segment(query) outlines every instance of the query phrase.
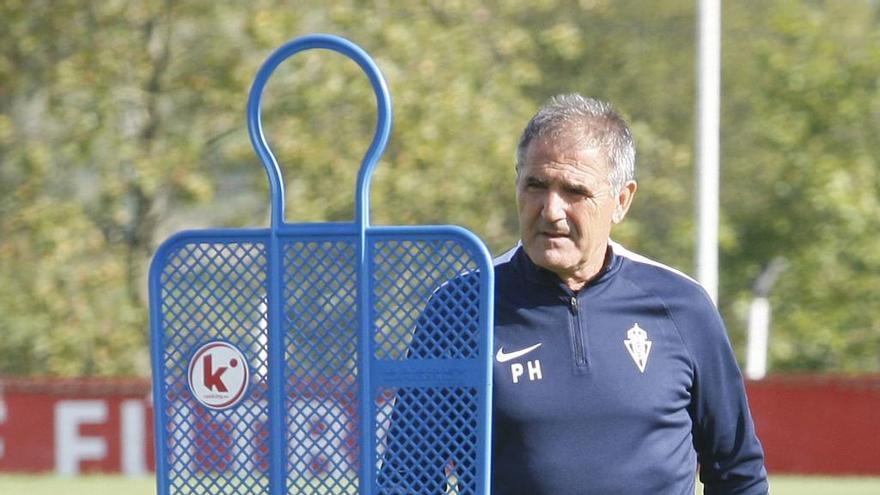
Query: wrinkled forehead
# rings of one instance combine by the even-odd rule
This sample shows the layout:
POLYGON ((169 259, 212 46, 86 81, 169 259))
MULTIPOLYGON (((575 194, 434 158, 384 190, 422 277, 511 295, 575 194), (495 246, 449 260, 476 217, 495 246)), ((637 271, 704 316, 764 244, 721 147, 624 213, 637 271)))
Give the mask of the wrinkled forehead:
POLYGON ((570 178, 576 182, 583 182, 587 181, 593 183, 610 181, 611 168, 603 147, 575 138, 563 136, 559 138, 545 136, 533 140, 527 148, 522 170, 518 171, 520 176, 529 177, 551 175, 570 178))
POLYGON ((600 166, 610 171, 610 164, 607 143, 596 133, 583 132, 570 127, 561 128, 556 132, 548 132, 535 137, 529 144, 525 151, 525 163, 537 158, 544 160, 556 158, 564 158, 568 161, 572 160, 593 166, 600 166))

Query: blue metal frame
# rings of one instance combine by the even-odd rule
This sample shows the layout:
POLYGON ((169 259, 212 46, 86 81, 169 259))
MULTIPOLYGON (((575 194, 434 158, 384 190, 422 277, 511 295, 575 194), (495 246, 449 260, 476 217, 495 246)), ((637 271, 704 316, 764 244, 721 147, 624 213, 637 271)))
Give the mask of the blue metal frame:
MULTIPOLYGON (((159 495, 169 495, 170 488, 166 463, 169 454, 164 440, 169 419, 164 406, 166 376, 164 367, 165 325, 161 302, 163 295, 162 272, 173 252, 190 243, 250 242, 265 245, 268 261, 267 291, 268 325, 268 412, 270 428, 269 492, 274 495, 286 494, 285 421, 285 385, 284 312, 282 296, 284 271, 282 249, 284 242, 292 238, 327 237, 356 239, 357 253, 358 320, 360 326, 358 368, 360 415, 360 494, 371 494, 376 486, 374 474, 376 452, 372 440, 377 434, 374 419, 377 407, 372 399, 376 389, 370 372, 391 373, 389 364, 376 359, 371 332, 373 326, 371 276, 375 267, 370 245, 377 239, 407 239, 455 241, 466 247, 479 268, 480 292, 479 306, 484 328, 479 341, 480 364, 465 366, 462 370, 471 380, 475 377, 482 381, 479 385, 485 393, 480 396, 479 411, 485 427, 477 445, 483 467, 476 484, 480 494, 489 494, 490 451, 493 287, 494 279, 490 254, 478 237, 463 228, 452 226, 370 226, 369 189, 373 171, 389 139, 392 117, 391 99, 385 81, 372 59, 359 47, 346 39, 326 34, 313 34, 290 41, 271 54, 256 74, 247 105, 247 122, 251 142, 266 171, 270 185, 271 221, 269 229, 218 229, 184 232, 172 236, 156 252, 150 269, 151 335, 156 443, 157 484, 159 495), (325 49, 345 55, 356 63, 368 77, 374 91, 378 108, 375 134, 361 164, 357 178, 354 220, 350 222, 293 224, 286 222, 284 185, 281 170, 264 136, 261 120, 261 104, 263 92, 270 76, 283 61, 299 52, 311 49, 325 49)), ((423 364, 403 363, 398 368, 428 366, 423 364)))
MULTIPOLYGON (((392 123, 392 104, 387 85, 378 68, 368 54, 355 44, 341 37, 325 34, 315 34, 296 39, 282 46, 272 54, 258 71, 251 89, 247 106, 248 129, 251 141, 268 174, 271 192, 272 216, 272 228, 280 228, 285 222, 285 197, 282 175, 276 159, 269 148, 262 129, 261 114, 261 103, 264 90, 269 78, 277 67, 286 59, 302 51, 312 49, 326 49, 345 55, 358 64, 367 76, 374 90, 377 106, 377 122, 375 134, 361 165, 357 180, 355 206, 355 226, 369 226, 369 188, 373 171, 387 144, 390 135, 392 123)), ((340 224, 340 228, 344 229, 346 224, 340 224)))

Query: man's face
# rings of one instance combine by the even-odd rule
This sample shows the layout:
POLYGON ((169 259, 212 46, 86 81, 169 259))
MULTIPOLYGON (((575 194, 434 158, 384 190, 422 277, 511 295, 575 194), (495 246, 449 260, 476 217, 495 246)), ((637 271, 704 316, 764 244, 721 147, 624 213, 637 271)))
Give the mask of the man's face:
POLYGON ((525 252, 534 263, 557 274, 566 284, 575 289, 594 276, 602 267, 612 224, 621 221, 635 191, 635 182, 628 183, 621 192, 613 191, 609 178, 610 169, 603 149, 574 145, 570 139, 563 138, 556 140, 544 138, 533 141, 527 148, 525 158, 518 171, 516 187, 520 232, 525 252))

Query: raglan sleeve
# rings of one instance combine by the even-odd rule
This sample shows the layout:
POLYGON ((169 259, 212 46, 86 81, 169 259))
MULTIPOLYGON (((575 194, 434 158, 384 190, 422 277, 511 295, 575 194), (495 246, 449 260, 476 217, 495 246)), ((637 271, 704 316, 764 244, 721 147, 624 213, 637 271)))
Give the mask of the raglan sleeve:
POLYGON ((684 336, 694 363, 694 380, 689 411, 693 421, 693 440, 700 467, 699 475, 706 495, 731 495, 735 494, 760 495, 769 493, 763 450, 757 437, 746 395, 743 378, 730 343, 720 314, 705 292, 701 290, 691 299, 699 301, 682 311, 677 319, 685 328, 684 336))

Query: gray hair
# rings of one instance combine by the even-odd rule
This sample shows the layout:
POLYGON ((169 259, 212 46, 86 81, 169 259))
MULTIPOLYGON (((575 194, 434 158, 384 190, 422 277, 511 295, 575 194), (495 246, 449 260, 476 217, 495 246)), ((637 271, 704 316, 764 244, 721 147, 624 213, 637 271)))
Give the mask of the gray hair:
POLYGON ((610 104, 593 98, 587 98, 575 93, 554 96, 538 110, 526 126, 520 138, 516 153, 516 166, 518 171, 523 164, 528 146, 534 139, 548 137, 555 139, 563 137, 575 139, 575 144, 592 147, 599 147, 606 153, 611 170, 609 174, 609 182, 616 192, 621 190, 627 181, 634 180, 635 172, 635 142, 628 124, 610 104))

